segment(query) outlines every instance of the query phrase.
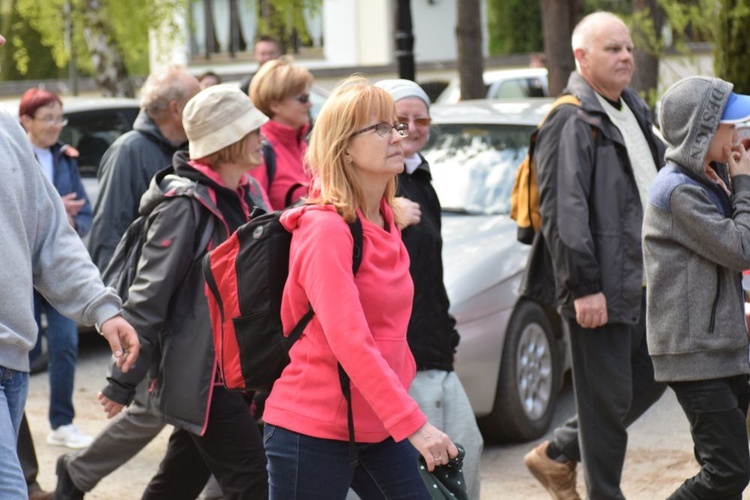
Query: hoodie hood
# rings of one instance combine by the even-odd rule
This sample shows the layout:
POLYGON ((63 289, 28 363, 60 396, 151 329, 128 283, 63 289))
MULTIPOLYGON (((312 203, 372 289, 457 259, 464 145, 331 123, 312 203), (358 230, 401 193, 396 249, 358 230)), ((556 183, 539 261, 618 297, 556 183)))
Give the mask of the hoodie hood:
POLYGON ((151 180, 148 188, 141 198, 139 208, 139 215, 146 215, 151 213, 156 206, 166 197, 183 195, 186 193, 194 193, 198 184, 195 179, 190 179, 176 173, 173 165, 169 166, 157 172, 151 180))
POLYGON ((304 205, 302 206, 285 210, 280 219, 280 221, 284 228, 291 232, 295 230, 299 227, 300 221, 306 212, 314 210, 317 211, 327 211, 336 212, 334 205, 304 205))
POLYGON ((142 108, 136 118, 133 124, 133 129, 149 136, 154 141, 161 145, 160 146, 171 154, 175 151, 183 149, 187 149, 187 141, 184 143, 176 147, 169 142, 161 132, 156 124, 147 114, 142 108))
POLYGON ((717 78, 697 76, 683 79, 672 85, 663 96, 660 114, 661 131, 663 136, 669 144, 665 156, 666 161, 678 164, 701 179, 708 179, 704 171, 705 158, 719 126, 723 111, 732 92, 733 84, 717 78))

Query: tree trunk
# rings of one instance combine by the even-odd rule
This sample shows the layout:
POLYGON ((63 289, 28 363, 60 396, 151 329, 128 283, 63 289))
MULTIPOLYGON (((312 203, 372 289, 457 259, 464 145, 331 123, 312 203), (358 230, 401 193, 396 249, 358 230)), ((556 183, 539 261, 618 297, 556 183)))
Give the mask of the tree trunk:
POLYGON ((487 96, 483 79, 484 61, 482 47, 481 13, 480 6, 480 0, 457 0, 457 24, 456 29, 460 86, 462 100, 482 98, 487 96))
POLYGON ((659 67, 659 58, 657 48, 646 46, 652 35, 656 35, 656 41, 660 38, 664 20, 664 14, 658 3, 658 0, 633 0, 633 11, 640 11, 648 9, 653 23, 653 34, 645 32, 647 27, 641 25, 632 27, 632 35, 635 45, 634 57, 635 71, 631 85, 634 89, 647 95, 654 92, 658 87, 659 67))
POLYGON ((135 93, 133 85, 129 78, 122 53, 113 38, 108 34, 112 31, 106 26, 106 21, 102 16, 102 7, 99 0, 87 0, 84 15, 84 35, 94 68, 94 73, 97 84, 103 91, 103 95, 108 96, 134 97, 135 93))
POLYGON ((581 16, 581 0, 540 0, 544 38, 544 47, 549 73, 549 87, 550 95, 556 96, 562 93, 570 74, 576 68, 571 46, 571 37, 573 29, 581 16))

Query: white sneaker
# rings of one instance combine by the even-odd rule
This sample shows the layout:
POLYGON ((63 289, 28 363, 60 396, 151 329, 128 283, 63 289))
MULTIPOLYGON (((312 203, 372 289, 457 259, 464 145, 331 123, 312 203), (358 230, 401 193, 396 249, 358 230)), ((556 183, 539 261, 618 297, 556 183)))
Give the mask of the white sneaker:
POLYGON ((80 432, 74 424, 67 424, 59 427, 49 433, 47 440, 48 444, 67 447, 73 449, 80 449, 85 448, 90 445, 94 438, 80 432))

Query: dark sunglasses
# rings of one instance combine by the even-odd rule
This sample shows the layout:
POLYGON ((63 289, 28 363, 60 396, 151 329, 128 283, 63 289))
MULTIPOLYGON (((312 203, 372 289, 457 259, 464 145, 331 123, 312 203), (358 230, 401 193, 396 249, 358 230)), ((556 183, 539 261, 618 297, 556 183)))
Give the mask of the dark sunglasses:
MULTIPOLYGON (((420 118, 415 118, 411 120, 415 123, 415 125, 425 127, 429 127, 431 123, 431 117, 422 117, 420 118)), ((399 116, 398 119, 399 122, 408 124, 411 121, 408 117, 399 116)))
POLYGON ((310 95, 308 94, 303 94, 293 97, 293 98, 302 104, 307 104, 310 100, 310 95))

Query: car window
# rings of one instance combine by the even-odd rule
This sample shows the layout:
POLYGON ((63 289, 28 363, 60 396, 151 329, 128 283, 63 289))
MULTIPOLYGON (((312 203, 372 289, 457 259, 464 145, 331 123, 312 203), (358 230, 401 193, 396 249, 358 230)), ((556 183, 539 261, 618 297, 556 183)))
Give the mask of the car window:
POLYGON ((546 82, 539 78, 519 78, 508 80, 501 83, 497 87, 493 94, 488 95, 488 98, 495 99, 521 98, 540 97, 544 97, 548 94, 546 82))
POLYGON ((429 162, 434 186, 444 211, 483 215, 510 214, 510 196, 514 182, 517 167, 526 154, 530 135, 534 127, 519 125, 463 125, 436 125, 431 128, 430 139, 422 153, 429 162))
POLYGON ((124 108, 120 109, 102 109, 82 112, 64 113, 69 122, 61 133, 61 141, 70 144, 78 150, 80 154, 78 162, 80 172, 82 177, 96 178, 98 166, 102 156, 107 149, 118 137, 131 129, 138 112, 138 108, 124 108))

